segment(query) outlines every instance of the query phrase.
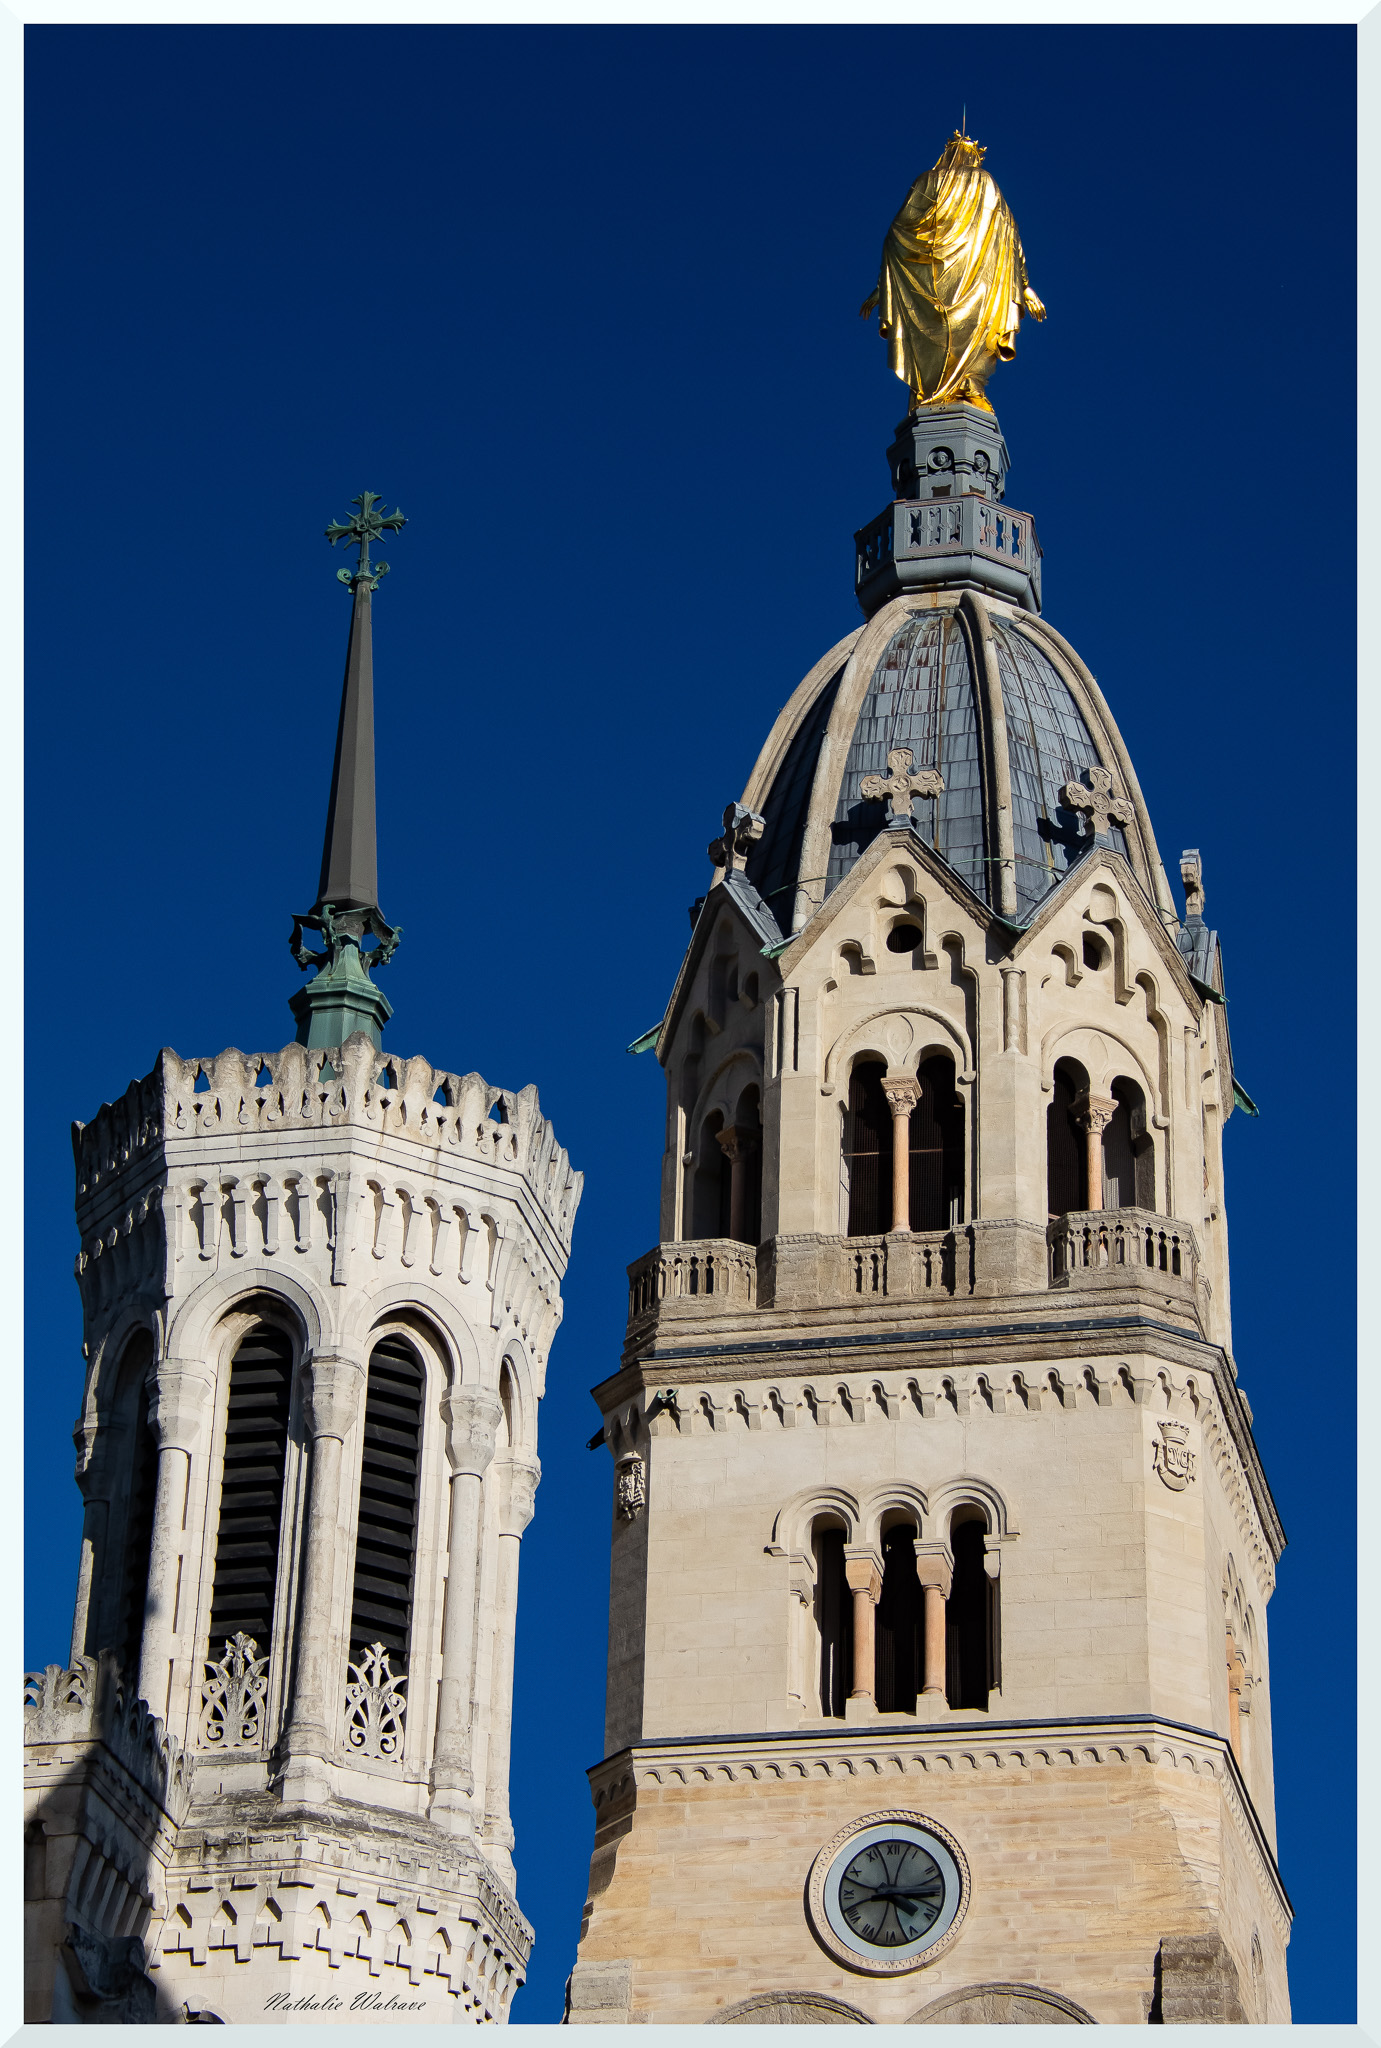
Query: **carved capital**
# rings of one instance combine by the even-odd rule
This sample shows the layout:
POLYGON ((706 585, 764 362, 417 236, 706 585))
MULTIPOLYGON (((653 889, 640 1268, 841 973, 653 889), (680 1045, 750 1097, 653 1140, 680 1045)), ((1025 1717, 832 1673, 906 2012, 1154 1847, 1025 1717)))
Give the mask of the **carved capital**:
POLYGON ((727 1158, 733 1163, 746 1158, 756 1149, 761 1134, 756 1127, 735 1125, 715 1132, 716 1141, 727 1158))
POLYGON ((366 1380, 366 1371, 363 1362, 336 1354, 316 1354, 310 1360, 307 1408, 308 1428, 313 1438, 344 1438, 355 1421, 366 1380))
POLYGON ((921 1092, 919 1081, 911 1076, 885 1076, 881 1085, 892 1117, 909 1116, 919 1103, 921 1092))
POLYGON ((504 1462, 500 1508, 500 1529, 502 1534, 521 1537, 532 1518, 535 1508, 535 1495, 541 1476, 540 1464, 535 1458, 531 1460, 513 1459, 504 1462))
POLYGON ((191 1455, 199 1446, 203 1426, 211 1413, 213 1388, 202 1364, 169 1359, 156 1366, 151 1376, 152 1399, 150 1403, 149 1424, 156 1435, 160 1450, 177 1449, 191 1455))
POLYGON ((945 1600, 951 1596, 953 1576, 953 1555, 948 1543, 943 1541, 918 1539, 915 1544, 917 1574, 922 1587, 937 1587, 945 1600))
POLYGON ((845 1547, 845 1578, 851 1592, 865 1592, 874 1605, 880 1597, 882 1586, 881 1562, 876 1553, 869 1548, 845 1547))
POLYGON ((1076 1099, 1073 1112, 1078 1123, 1087 1131, 1101 1134, 1115 1113, 1118 1105, 1113 1097, 1105 1097, 1086 1092, 1076 1099))
POLYGON ((493 1458, 497 1430, 502 1417, 502 1408, 498 1396, 489 1389, 476 1385, 452 1387, 443 1397, 440 1406, 447 1430, 446 1448, 453 1476, 482 1476, 493 1458))

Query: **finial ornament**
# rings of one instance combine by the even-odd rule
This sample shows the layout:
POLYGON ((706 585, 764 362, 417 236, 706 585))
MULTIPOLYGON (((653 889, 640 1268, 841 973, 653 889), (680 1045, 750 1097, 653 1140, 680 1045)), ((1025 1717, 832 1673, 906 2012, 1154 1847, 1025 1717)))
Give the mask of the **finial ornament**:
POLYGON ((723 867, 728 875, 744 868, 751 845, 762 837, 766 819, 734 801, 726 807, 723 814, 723 836, 709 844, 708 855, 716 867, 723 867))
POLYGON ((1091 829, 1091 842, 1106 841, 1110 823, 1126 828, 1133 823, 1133 808, 1126 799, 1114 793, 1112 773, 1103 766, 1095 765, 1086 769, 1087 783, 1072 781, 1066 783, 1061 790, 1061 801, 1067 807, 1087 815, 1091 829))
POLYGON ((985 149, 957 130, 932 169, 917 179, 885 237, 878 285, 859 311, 865 317, 877 309, 893 372, 910 387, 913 407, 967 403, 991 412, 984 386, 996 363, 1013 359, 1018 326, 1024 313, 1043 321, 1046 308, 1028 283, 1024 254, 1014 218, 991 174, 981 168, 985 149))
POLYGON ((1181 877, 1185 892, 1186 908, 1185 921, 1187 925, 1202 924, 1205 900, 1201 854, 1198 849, 1185 849, 1181 855, 1181 877))
POLYGON ((914 755, 910 747, 891 749, 887 756, 888 776, 868 775, 861 779, 860 792, 866 798, 876 799, 885 796, 889 799, 889 826, 907 826, 913 821, 912 803, 916 797, 933 798, 944 793, 944 783, 941 774, 932 767, 913 772, 914 755))
POLYGON ((342 539, 347 546, 356 545, 360 551, 358 565, 337 571, 338 579, 353 590, 360 582, 373 591, 382 576, 389 572, 389 563, 381 561, 371 563, 369 551, 371 542, 381 543, 385 530, 396 531, 408 522, 399 509, 388 515, 374 509, 383 503, 381 495, 365 490, 351 502, 360 509, 349 522, 332 521, 324 531, 333 548, 342 539))

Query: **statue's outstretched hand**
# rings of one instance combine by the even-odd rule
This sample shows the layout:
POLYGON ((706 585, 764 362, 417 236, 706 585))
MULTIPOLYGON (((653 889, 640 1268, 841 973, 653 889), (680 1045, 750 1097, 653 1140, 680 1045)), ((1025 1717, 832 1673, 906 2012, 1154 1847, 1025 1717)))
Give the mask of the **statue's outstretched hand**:
POLYGON ((859 309, 860 317, 868 317, 879 305, 880 292, 879 288, 875 287, 872 293, 859 309))
POLYGON ((1023 298, 1024 310, 1037 320, 1042 322, 1046 317, 1046 309, 1044 304, 1034 291, 1028 285, 1023 288, 1023 298))

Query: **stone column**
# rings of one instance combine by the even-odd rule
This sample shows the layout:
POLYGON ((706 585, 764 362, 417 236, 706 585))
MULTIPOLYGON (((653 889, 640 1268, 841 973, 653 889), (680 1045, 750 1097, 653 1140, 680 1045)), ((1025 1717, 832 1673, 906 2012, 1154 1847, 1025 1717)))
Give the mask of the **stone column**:
POLYGON ((1089 1092, 1077 1102, 1075 1108, 1076 1119, 1086 1132, 1087 1162, 1087 1189, 1086 1206, 1089 1211, 1101 1211, 1103 1207, 1103 1165, 1102 1142, 1103 1133, 1116 1110, 1117 1104, 1113 1098, 1097 1096, 1089 1092))
POLYGON ((731 1126, 716 1133, 716 1140, 731 1165, 729 1237, 737 1241, 748 1242, 748 1207, 749 1161, 757 1146, 759 1133, 755 1128, 744 1126, 731 1126))
POLYGON ((915 1545, 918 1575, 923 1591, 923 1672, 922 1697, 934 1702, 944 1700, 946 1695, 946 1626, 945 1605, 952 1591, 953 1559, 948 1542, 918 1540, 915 1545))
POLYGON ((447 1453, 451 1468, 450 1536, 438 1714, 431 1777, 430 1818, 456 1834, 473 1833, 472 1794, 471 1715, 483 1476, 491 1461, 502 1410, 498 1395, 486 1388, 472 1385, 451 1388, 440 1405, 447 1428, 447 1453))
MULTIPOLYGON (((203 1363, 167 1359, 153 1369, 149 1424, 158 1441, 158 1465, 137 1688, 155 1715, 164 1716, 168 1707, 169 1667, 175 1656, 174 1636, 179 1589, 178 1568, 184 1536, 192 1454, 198 1449, 212 1409, 214 1390, 203 1363)), ((193 1675, 193 1693, 200 1698, 197 1686, 199 1671, 193 1675)))
POLYGON ((911 1113, 920 1101, 920 1084, 914 1077, 903 1075, 884 1077, 882 1086, 893 1120, 893 1171, 892 1232, 910 1232, 909 1122, 911 1113))
POLYGON ((1240 1713, 1245 1674, 1244 1661, 1230 1634, 1227 1639, 1228 1696, 1228 1736, 1232 1752, 1240 1767, 1242 1762, 1240 1713))
POLYGON ((846 1720, 869 1719, 875 1714, 875 1608, 881 1592, 882 1576, 879 1561, 871 1549, 855 1549, 845 1546, 845 1577, 853 1598, 853 1685, 846 1704, 846 1720))
POLYGON ((516 1612, 521 1538, 534 1512, 535 1492, 540 1479, 540 1464, 535 1460, 507 1460, 499 1476, 501 1486, 499 1540, 495 1595, 496 1625, 491 1716, 483 1838, 507 1857, 514 1840, 509 1811, 509 1778, 516 1612))
POLYGON ((290 1714, 282 1745, 286 1761, 280 1785, 284 1798, 328 1798, 332 1784, 325 1765, 336 1746, 341 1701, 327 1697, 328 1665, 333 1647, 338 1649, 335 1592, 336 1561, 340 1543, 341 1474, 344 1437, 353 1426, 367 1379, 363 1362, 340 1354, 317 1354, 310 1360, 307 1422, 311 1438, 309 1494, 301 1587, 298 1603, 297 1656, 290 1714))

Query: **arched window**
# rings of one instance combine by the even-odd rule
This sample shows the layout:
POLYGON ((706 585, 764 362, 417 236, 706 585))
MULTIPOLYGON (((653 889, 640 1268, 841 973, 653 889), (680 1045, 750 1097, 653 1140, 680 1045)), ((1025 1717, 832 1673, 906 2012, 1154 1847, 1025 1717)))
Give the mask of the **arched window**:
POLYGON ((845 1533, 842 1527, 817 1522, 812 1531, 812 1547, 815 1565, 815 1612, 820 1644, 819 1688, 820 1710, 824 1716, 843 1718, 852 1682, 852 1601, 845 1577, 845 1533))
POLYGON ((878 1711, 914 1714, 918 1691, 923 1681, 923 1595, 917 1571, 915 1543, 919 1531, 913 1523, 904 1522, 885 1532, 882 1543, 883 1579, 875 1616, 875 1698, 878 1711))
POLYGON ((259 1656, 269 1654, 277 1579, 293 1356, 292 1344, 284 1332, 261 1323, 245 1334, 235 1351, 230 1373, 210 1623, 211 1654, 214 1659, 227 1641, 240 1631, 254 1639, 259 1656))
POLYGON ((749 1244, 758 1244, 761 1224, 762 1133, 759 1089, 754 1085, 744 1090, 736 1107, 731 1157, 729 1235, 749 1244))
POLYGON ((1074 1101, 1084 1083, 1081 1071, 1070 1062, 1061 1060, 1055 1066, 1052 1099, 1047 1110, 1047 1155, 1048 1211, 1051 1218, 1087 1208, 1087 1154, 1085 1137, 1075 1120, 1074 1101))
POLYGON ((696 1239, 729 1237, 731 1178, 730 1162, 718 1142, 718 1134, 723 1128, 723 1115, 716 1110, 702 1124, 695 1166, 692 1193, 692 1237, 696 1239))
POLYGON ((913 1232, 945 1230, 962 1221, 963 1197, 964 1106, 956 1090, 953 1060, 938 1053, 922 1061, 919 1071, 921 1096, 909 1119, 910 1224, 913 1232))
POLYGON ((1134 1207, 1155 1210, 1153 1141, 1148 1128, 1143 1090, 1137 1083, 1121 1076, 1113 1082, 1110 1092, 1117 1106, 1103 1134, 1104 1208, 1134 1207))
POLYGON ((886 1069, 881 1061, 864 1060, 856 1063, 851 1073, 843 1139, 844 1166, 848 1195, 847 1236, 878 1235, 891 1227, 893 1120, 881 1085, 886 1069))
POLYGON ((995 1582, 989 1579, 984 1566, 986 1523, 980 1509, 958 1509, 951 1521, 950 1543, 954 1561, 952 1588, 946 1607, 946 1693, 949 1707, 987 1710, 990 1690, 998 1684, 997 1591, 995 1582))
POLYGON ((146 1332, 137 1332, 128 1342, 121 1363, 120 1378, 131 1426, 118 1611, 113 1644, 128 1686, 137 1684, 149 1572, 157 1479, 158 1449, 150 1423, 152 1396, 147 1377, 153 1354, 152 1337, 146 1332))
POLYGON ((378 1341, 370 1356, 366 1393, 351 1621, 351 1659, 356 1662, 368 1646, 379 1641, 388 1652, 395 1677, 406 1672, 410 1632, 419 1486, 424 1377, 420 1359, 410 1342, 396 1335, 378 1341))

